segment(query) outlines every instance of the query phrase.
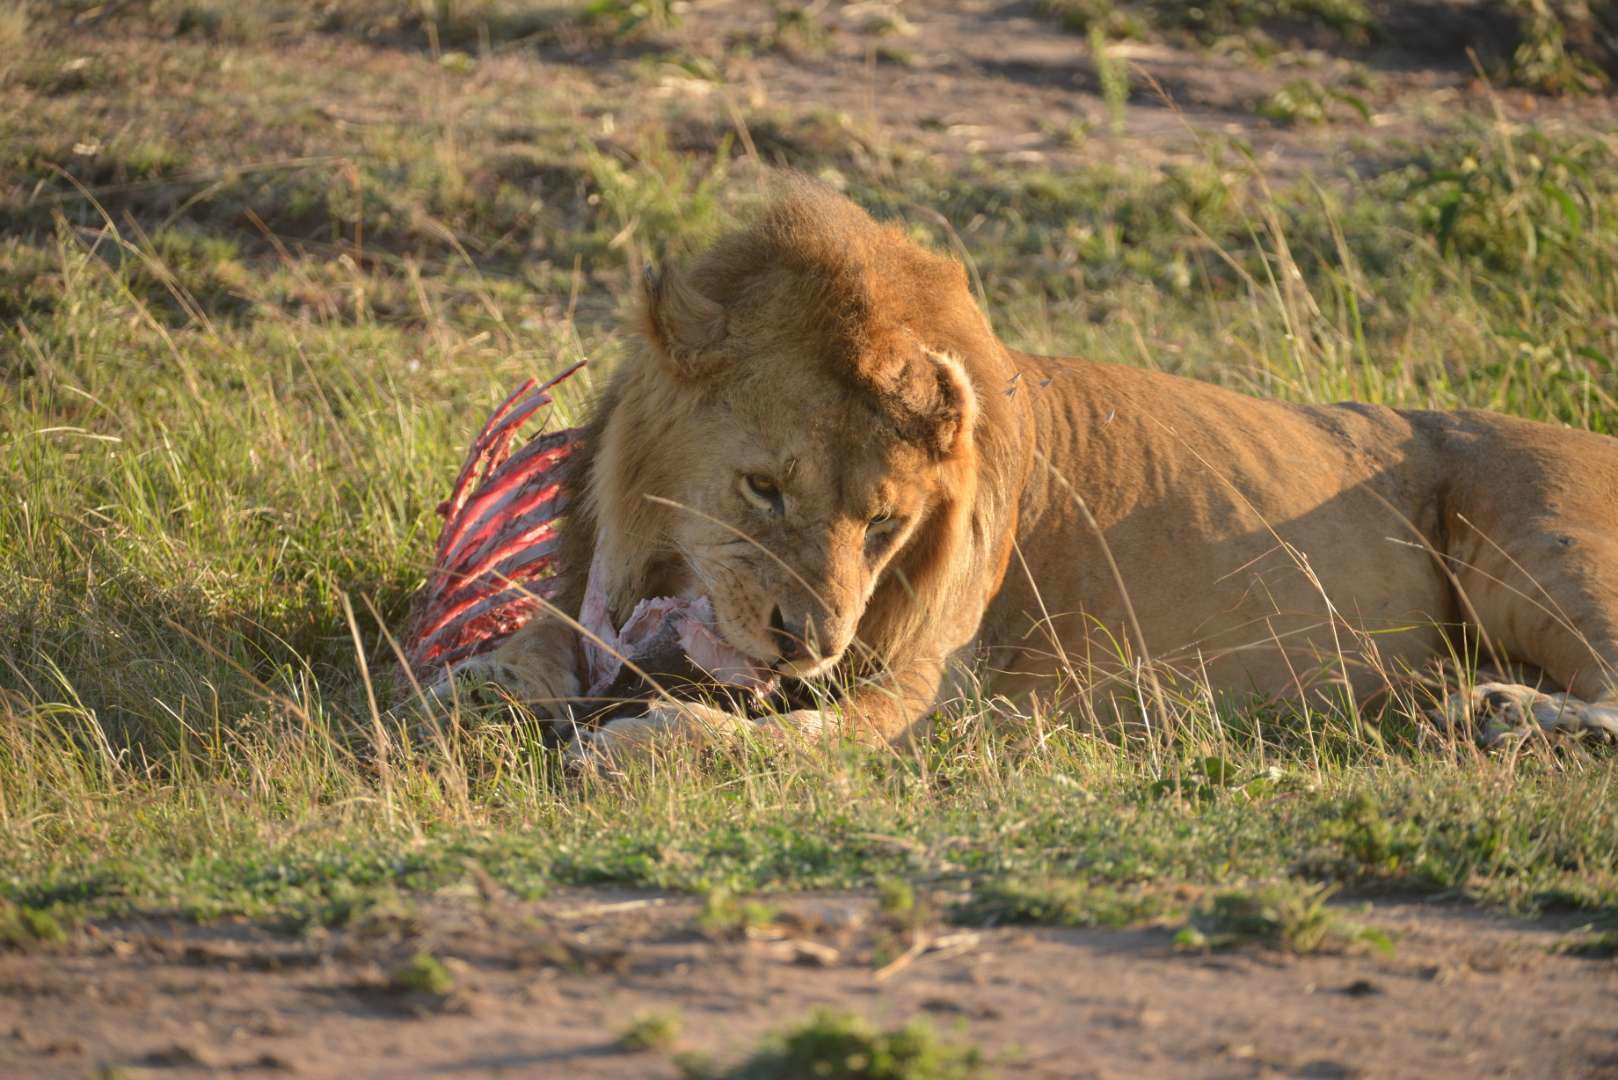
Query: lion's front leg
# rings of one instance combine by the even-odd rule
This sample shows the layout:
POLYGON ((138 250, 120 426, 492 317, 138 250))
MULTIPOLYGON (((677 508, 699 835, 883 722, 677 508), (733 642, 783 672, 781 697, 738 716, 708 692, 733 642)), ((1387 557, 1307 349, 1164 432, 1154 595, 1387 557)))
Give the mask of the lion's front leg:
POLYGON ((754 724, 751 720, 718 708, 694 702, 652 703, 644 714, 615 719, 594 730, 580 730, 566 749, 567 761, 575 766, 621 768, 633 761, 646 760, 680 747, 700 748, 729 744, 754 724))
POLYGON ((796 741, 827 738, 845 740, 869 747, 903 746, 922 732, 939 699, 944 665, 927 662, 884 674, 855 686, 844 700, 825 708, 799 709, 761 719, 756 726, 766 735, 796 741))
POLYGON ((799 709, 761 718, 756 725, 761 734, 776 739, 812 740, 841 732, 843 719, 836 711, 817 709, 799 709))
POLYGON ((573 763, 622 767, 626 762, 654 757, 662 747, 731 745, 749 734, 768 744, 800 744, 828 739, 845 740, 872 747, 901 745, 923 725, 939 692, 942 665, 918 665, 863 683, 845 700, 827 708, 798 709, 754 720, 704 704, 681 702, 652 704, 644 714, 614 720, 593 731, 581 731, 566 752, 573 763))
POLYGON ((938 649, 936 654, 915 658, 855 687, 836 711, 837 729, 842 736, 867 745, 906 746, 924 735, 944 693, 946 661, 934 657, 943 655, 944 650, 938 649))
POLYGON ((542 717, 564 718, 567 704, 581 695, 578 636, 572 628, 560 620, 541 615, 486 654, 465 661, 448 670, 442 677, 422 688, 429 707, 442 708, 493 698, 510 698, 542 717))

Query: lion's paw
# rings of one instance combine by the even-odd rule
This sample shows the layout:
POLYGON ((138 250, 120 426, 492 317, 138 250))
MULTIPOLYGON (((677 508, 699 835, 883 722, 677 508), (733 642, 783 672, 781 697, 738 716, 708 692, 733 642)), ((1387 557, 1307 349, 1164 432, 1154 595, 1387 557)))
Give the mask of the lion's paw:
POLYGON ((446 712, 457 709, 472 709, 508 703, 518 697, 518 680, 507 666, 487 658, 479 657, 465 661, 446 671, 437 679, 423 686, 416 703, 433 712, 446 712))
POLYGON ((750 723, 746 719, 720 709, 698 703, 655 704, 644 714, 616 719, 594 730, 581 730, 565 750, 568 763, 575 768, 618 772, 633 761, 648 760, 681 746, 702 747, 730 740, 750 723))
POLYGON ((766 717, 758 722, 757 729, 764 735, 781 740, 789 739, 801 741, 817 740, 831 728, 835 720, 824 711, 817 709, 801 709, 766 717))
POLYGON ((1430 713, 1434 720, 1451 731, 1470 731, 1478 746, 1492 748, 1519 744, 1532 737, 1555 735, 1618 740, 1618 704, 1586 702, 1563 693, 1546 693, 1522 684, 1489 682, 1476 684, 1470 690, 1451 695, 1443 707, 1430 713))
POLYGON ((434 682, 424 687, 421 698, 431 708, 472 707, 518 703, 541 715, 562 716, 567 702, 579 696, 578 676, 564 665, 540 662, 517 663, 496 654, 471 658, 455 666, 434 682))

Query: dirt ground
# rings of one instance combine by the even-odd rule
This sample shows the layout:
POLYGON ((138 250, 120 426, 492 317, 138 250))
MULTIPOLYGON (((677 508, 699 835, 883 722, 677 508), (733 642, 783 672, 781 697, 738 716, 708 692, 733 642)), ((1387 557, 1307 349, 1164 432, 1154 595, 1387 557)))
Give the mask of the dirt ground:
POLYGON ((917 937, 921 949, 873 954, 884 942, 873 899, 855 895, 798 896, 782 902, 776 923, 744 933, 710 934, 698 928, 699 900, 583 893, 530 903, 498 898, 440 898, 406 917, 291 937, 235 921, 210 926, 156 919, 86 927, 62 952, 0 955, 0 1075, 81 1077, 100 1066, 128 1076, 282 1072, 308 1076, 469 1075, 675 1076, 672 1052, 700 1050, 725 1065, 818 1006, 846 1008, 888 1026, 925 1014, 944 1032, 977 1044, 1008 1076, 1257 1076, 1612 1075, 1618 1068, 1618 963, 1558 952, 1566 926, 1522 923, 1444 905, 1379 904, 1361 918, 1394 937, 1393 953, 1292 957, 1257 949, 1211 954, 1176 950, 1170 928, 1129 931, 933 927, 917 937), (388 973, 421 949, 443 960, 455 987, 442 997, 390 989, 388 973), (633 1015, 652 1010, 678 1012, 683 1028, 674 1047, 638 1053, 616 1042, 633 1015))
MULTIPOLYGON (((769 41, 772 8, 745 0, 714 0, 692 6, 667 38, 691 54, 709 56, 726 74, 723 85, 684 75, 668 64, 651 99, 690 101, 726 96, 750 109, 817 110, 847 118, 850 133, 876 146, 898 145, 956 166, 967 161, 1052 168, 1109 161, 1160 166, 1206 160, 1211 145, 1228 137, 1249 148, 1266 173, 1279 176, 1397 154, 1461 115, 1502 116, 1550 130, 1611 126, 1611 97, 1553 99, 1511 89, 1492 90, 1478 74, 1510 49, 1510 28, 1494 5, 1461 0, 1382 6, 1383 33, 1375 43, 1353 49, 1336 42, 1289 39, 1286 54, 1260 65, 1243 53, 1149 41, 1116 42, 1112 54, 1129 69, 1130 93, 1121 128, 1114 128, 1084 36, 1060 31, 1029 2, 950 0, 920 4, 857 3, 838 6, 815 5, 827 34, 813 51, 778 47, 737 50, 736 44, 769 41), (1340 106, 1323 125, 1277 123, 1262 116, 1259 108, 1277 91, 1302 78, 1342 91, 1367 106, 1368 118, 1340 106), (873 33, 894 10, 904 13, 898 32, 873 33), (1457 42, 1473 47, 1475 62, 1457 42)), ((625 113, 634 113, 645 88, 623 67, 556 50, 546 60, 568 67, 581 61, 599 87, 623 83, 625 113)))

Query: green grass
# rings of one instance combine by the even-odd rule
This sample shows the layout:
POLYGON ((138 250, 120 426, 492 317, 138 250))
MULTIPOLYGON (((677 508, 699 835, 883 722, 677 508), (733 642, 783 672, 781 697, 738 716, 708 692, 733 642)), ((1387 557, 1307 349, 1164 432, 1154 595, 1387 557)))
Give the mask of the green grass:
POLYGON ((773 1038, 741 1064, 720 1072, 697 1067, 686 1070, 688 1076, 722 1078, 726 1080, 811 1080, 830 1077, 839 1080, 966 1080, 991 1074, 985 1056, 976 1047, 942 1037, 922 1019, 888 1031, 880 1031, 867 1021, 848 1013, 825 1010, 814 1013, 807 1021, 773 1038))
POLYGON ((1507 69, 1513 83, 1544 92, 1566 94, 1596 93, 1607 87, 1618 70, 1618 6, 1609 0, 1510 0, 1509 8, 1517 17, 1520 38, 1511 55, 1507 69))
POLYGON ((763 928, 775 921, 777 911, 767 904, 736 896, 729 887, 716 887, 707 891, 702 909, 697 918, 697 927, 705 933, 714 936, 743 936, 751 929, 763 928))
POLYGON ((1263 27, 1312 30, 1363 45, 1377 24, 1369 7, 1358 0, 1215 0, 1191 5, 1170 0, 1041 0, 1038 8, 1069 30, 1088 33, 1096 28, 1129 37, 1146 37, 1156 34, 1181 35, 1206 44, 1239 34, 1262 35, 1263 27))
POLYGON ((36 910, 0 900, 0 947, 21 950, 64 943, 68 938, 59 921, 47 912, 36 910))
POLYGON ((677 1042, 683 1025, 678 1012, 650 1011, 635 1015, 618 1035, 617 1044, 625 1050, 634 1051, 666 1050, 677 1042))
MULTIPOLYGON (((444 67, 419 41, 421 9, 377 4, 319 24, 314 5, 277 7, 267 27, 177 33, 164 4, 110 13, 133 37, 77 30, 37 5, 10 29, 37 43, 0 83, 0 168, 0 749, 0 902, 54 919, 148 910, 341 925, 466 878, 469 861, 519 897, 603 883, 727 896, 745 930, 736 894, 875 885, 947 897, 951 919, 1112 925, 1186 918, 1202 896, 1288 884, 1455 897, 1515 909, 1618 910, 1618 835, 1610 820, 1618 765, 1577 747, 1493 759, 1421 736, 1412 692, 1357 709, 1234 708, 1182 686, 1155 742, 1117 746, 1051 715, 1016 715, 986 702, 951 709, 933 742, 901 756, 829 747, 784 759, 747 747, 713 760, 676 756, 618 782, 568 777, 531 723, 472 721, 443 740, 411 743, 373 721, 364 673, 387 681, 389 643, 425 573, 436 504, 484 413, 517 382, 588 354, 604 372, 626 349, 622 321, 642 264, 697 245, 758 196, 751 156, 839 176, 855 199, 968 256, 998 331, 1017 346, 1153 366, 1298 401, 1356 398, 1412 407, 1484 406, 1609 433, 1618 428, 1618 156, 1611 135, 1455 124, 1416 145, 1379 147, 1346 172, 1269 181, 1238 146, 1209 139, 1205 161, 1154 171, 1098 165, 1059 173, 929 157, 820 110, 760 109, 738 125, 677 111, 629 116, 585 80, 509 51, 469 49, 470 73, 444 67)), ((564 392, 558 420, 577 418, 600 371, 564 392)))
POLYGON ((1251 889, 1218 893, 1194 909, 1186 926, 1175 936, 1176 947, 1191 949, 1231 949, 1250 943, 1300 954, 1342 951, 1365 945, 1385 953, 1393 952, 1393 942, 1378 930, 1355 923, 1327 904, 1333 889, 1290 882, 1251 889))
POLYGON ((1606 931, 1573 938, 1560 943, 1555 947, 1555 951, 1566 954, 1594 960, 1610 960, 1618 957, 1618 932, 1606 931))
POLYGON ((390 988, 396 992, 423 994, 441 997, 448 994, 454 989, 455 983, 453 976, 443 963, 429 953, 420 951, 391 971, 388 982, 390 988))
POLYGON ((1128 882, 1097 882, 1089 877, 1009 875, 990 879, 973 890, 967 899, 951 912, 953 920, 962 924, 991 926, 1023 924, 1117 928, 1150 921, 1164 912, 1175 910, 1175 898, 1157 896, 1128 882))

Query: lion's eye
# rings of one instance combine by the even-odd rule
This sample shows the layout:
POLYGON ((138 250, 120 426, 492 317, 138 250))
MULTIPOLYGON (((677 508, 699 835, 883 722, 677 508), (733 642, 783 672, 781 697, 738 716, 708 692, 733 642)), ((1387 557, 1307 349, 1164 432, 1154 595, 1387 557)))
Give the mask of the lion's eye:
POLYGON ((783 508, 783 499, 781 490, 776 482, 768 476, 757 473, 750 473, 742 475, 742 490, 749 500, 761 508, 779 514, 783 508))
POLYGON ((866 539, 868 549, 874 553, 886 550, 890 545, 893 538, 898 532, 901 521, 890 508, 871 516, 868 520, 866 539))

